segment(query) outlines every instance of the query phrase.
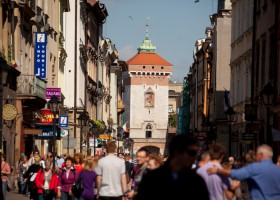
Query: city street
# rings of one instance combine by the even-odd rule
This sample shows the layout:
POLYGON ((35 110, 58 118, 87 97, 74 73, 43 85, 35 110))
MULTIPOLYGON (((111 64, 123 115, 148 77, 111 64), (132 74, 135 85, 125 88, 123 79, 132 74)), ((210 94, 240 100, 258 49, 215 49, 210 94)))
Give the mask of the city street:
POLYGON ((7 200, 27 200, 29 199, 27 195, 18 194, 17 190, 12 190, 14 191, 7 192, 7 200))

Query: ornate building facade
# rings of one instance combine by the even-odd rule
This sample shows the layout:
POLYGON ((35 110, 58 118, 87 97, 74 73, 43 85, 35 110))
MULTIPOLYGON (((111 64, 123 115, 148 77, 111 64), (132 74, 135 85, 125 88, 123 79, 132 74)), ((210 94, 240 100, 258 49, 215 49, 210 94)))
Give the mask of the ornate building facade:
POLYGON ((127 121, 130 136, 134 141, 134 151, 144 146, 148 147, 151 151, 155 152, 164 153, 166 149, 167 132, 168 122, 168 102, 169 80, 172 73, 172 64, 167 61, 155 53, 156 47, 152 44, 147 31, 146 37, 138 49, 138 53, 127 61, 128 67, 128 71, 123 75, 125 90, 124 97, 125 111, 125 121, 127 121))

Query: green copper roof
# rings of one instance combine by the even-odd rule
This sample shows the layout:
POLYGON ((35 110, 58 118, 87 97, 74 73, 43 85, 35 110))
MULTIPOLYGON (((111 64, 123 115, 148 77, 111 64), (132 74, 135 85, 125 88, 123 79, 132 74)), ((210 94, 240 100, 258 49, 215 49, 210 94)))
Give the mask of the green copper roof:
MULTIPOLYGON (((138 53, 154 53, 156 49, 156 48, 157 47, 152 44, 150 38, 149 40, 148 31, 148 22, 146 25, 146 36, 144 40, 143 39, 143 43, 139 46, 137 50, 138 50, 138 53)), ((147 20, 149 19, 148 17, 147 20)))

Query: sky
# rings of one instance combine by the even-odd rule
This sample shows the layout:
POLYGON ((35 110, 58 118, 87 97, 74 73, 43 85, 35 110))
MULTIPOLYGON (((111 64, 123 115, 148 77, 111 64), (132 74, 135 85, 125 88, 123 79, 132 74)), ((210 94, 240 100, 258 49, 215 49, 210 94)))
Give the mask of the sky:
POLYGON ((109 14, 103 27, 103 36, 111 39, 119 52, 119 58, 126 61, 136 54, 138 46, 140 45, 145 37, 146 24, 148 24, 149 32, 149 36, 153 45, 157 46, 156 53, 174 65, 171 80, 178 82, 182 82, 184 77, 189 73, 189 67, 193 61, 193 51, 195 47, 195 41, 198 39, 205 38, 205 31, 206 27, 211 27, 209 16, 217 12, 217 0, 200 0, 196 3, 194 2, 198 0, 100 0, 100 2, 105 4, 109 14))

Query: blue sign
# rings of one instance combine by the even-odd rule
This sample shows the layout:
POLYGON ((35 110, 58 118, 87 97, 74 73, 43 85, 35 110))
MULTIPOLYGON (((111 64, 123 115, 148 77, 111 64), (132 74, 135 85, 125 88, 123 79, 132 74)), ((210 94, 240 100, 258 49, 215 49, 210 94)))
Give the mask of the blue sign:
POLYGON ((60 115, 59 118, 59 122, 58 126, 61 127, 68 127, 68 119, 69 119, 67 115, 60 115))
MULTIPOLYGON (((37 130, 38 129, 42 129, 42 134, 40 135, 35 135, 35 139, 39 139, 52 140, 53 138, 53 125, 36 125, 37 130)), ((56 139, 59 140, 60 140, 60 129, 57 125, 56 127, 56 139)))
POLYGON ((47 41, 47 37, 46 33, 42 32, 36 32, 35 35, 35 44, 34 63, 34 74, 39 77, 43 79, 47 78, 46 77, 46 51, 47 41))

